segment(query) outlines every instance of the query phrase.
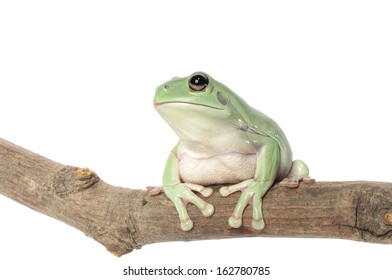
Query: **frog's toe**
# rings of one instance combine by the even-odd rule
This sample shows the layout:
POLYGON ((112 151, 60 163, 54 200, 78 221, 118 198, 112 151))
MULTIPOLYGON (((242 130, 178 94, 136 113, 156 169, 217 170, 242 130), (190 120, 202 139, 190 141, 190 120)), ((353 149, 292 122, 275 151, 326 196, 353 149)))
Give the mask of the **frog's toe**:
POLYGON ((193 227, 193 223, 188 214, 186 207, 187 202, 181 199, 182 198, 178 198, 174 200, 173 201, 179 215, 181 225, 181 229, 184 231, 188 231, 192 229, 193 227))
POLYGON ((311 184, 315 183, 316 180, 315 179, 308 176, 303 178, 302 177, 302 182, 305 184, 311 184))
POLYGON ((205 187, 201 185, 189 183, 186 183, 186 186, 191 190, 199 193, 204 197, 210 197, 212 195, 213 191, 213 189, 211 188, 205 187))
POLYGON ((213 189, 211 188, 205 188, 199 193, 201 193, 203 197, 210 197, 213 193, 213 189))
POLYGON ((245 189, 252 183, 252 179, 250 179, 243 182, 229 186, 225 186, 220 188, 219 192, 222 197, 226 197, 231 194, 239 191, 243 191, 245 189))
POLYGON ((146 188, 148 193, 150 196, 154 196, 160 194, 162 191, 163 193, 163 187, 147 186, 146 188))
POLYGON ((203 209, 201 209, 201 211, 204 217, 209 217, 213 215, 215 210, 213 205, 207 203, 203 209))
POLYGON ((261 193, 256 193, 255 195, 254 193, 252 200, 253 212, 252 227, 256 230, 260 230, 264 229, 265 225, 262 212, 262 202, 261 193))
POLYGON ((187 202, 189 202, 197 206, 205 217, 209 217, 210 216, 214 213, 214 206, 206 202, 200 198, 192 192, 188 192, 186 196, 183 197, 183 200, 187 202))
POLYGON ((228 189, 228 187, 224 186, 225 187, 221 187, 219 191, 219 192, 222 197, 226 197, 231 194, 228 189))
POLYGON ((193 228, 193 224, 192 220, 188 219, 189 220, 181 221, 181 229, 184 231, 188 231, 192 229, 193 228))
POLYGON ((229 225, 234 228, 239 228, 242 224, 242 218, 238 218, 238 217, 231 216, 228 221, 229 225))
POLYGON ((279 186, 291 188, 295 188, 299 186, 299 180, 287 178, 286 178, 280 182, 279 185, 279 186))
POLYGON ((305 178, 296 179, 290 178, 286 178, 279 183, 279 186, 291 188, 295 188, 299 186, 300 182, 302 182, 305 184, 311 184, 315 183, 315 179, 314 179, 310 177, 303 177, 305 178))
POLYGON ((261 220, 257 220, 253 219, 252 222, 252 227, 256 230, 263 230, 265 227, 265 223, 263 218, 259 219, 261 220))

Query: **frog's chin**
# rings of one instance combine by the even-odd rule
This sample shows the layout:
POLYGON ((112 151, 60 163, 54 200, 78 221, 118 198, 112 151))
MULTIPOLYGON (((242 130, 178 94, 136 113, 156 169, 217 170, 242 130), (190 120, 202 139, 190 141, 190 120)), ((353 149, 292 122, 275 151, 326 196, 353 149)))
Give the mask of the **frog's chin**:
POLYGON ((226 130, 227 127, 232 127, 230 115, 224 110, 208 105, 203 105, 198 103, 194 104, 187 102, 163 102, 155 106, 156 109, 161 116, 182 139, 187 138, 189 133, 193 134, 193 138, 199 135, 211 134, 214 131, 221 131, 222 129, 226 130))
POLYGON ((219 110, 225 110, 222 108, 217 107, 210 105, 204 104, 192 102, 180 101, 165 101, 167 102, 162 102, 154 103, 155 108, 156 107, 161 106, 167 104, 186 104, 196 106, 200 106, 214 109, 219 110))

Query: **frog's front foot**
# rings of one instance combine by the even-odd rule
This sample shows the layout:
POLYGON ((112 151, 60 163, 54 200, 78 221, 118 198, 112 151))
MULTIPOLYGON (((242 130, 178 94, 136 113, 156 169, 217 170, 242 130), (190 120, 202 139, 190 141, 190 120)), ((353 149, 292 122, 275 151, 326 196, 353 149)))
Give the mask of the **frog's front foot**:
POLYGON ((241 191, 242 193, 233 212, 228 221, 229 225, 234 228, 239 228, 242 224, 242 219, 243 213, 245 209, 248 204, 252 205, 253 211, 252 227, 257 230, 261 230, 265 228, 265 224, 262 213, 262 198, 272 184, 272 182, 260 182, 253 179, 250 179, 238 184, 227 187, 221 187, 220 192, 221 196, 225 197, 237 191, 241 191))
POLYGON ((174 204, 178 212, 181 224, 181 229, 184 231, 190 231, 193 227, 193 223, 188 214, 186 207, 189 202, 197 206, 202 212, 203 216, 207 217, 211 216, 214 212, 214 207, 197 196, 193 191, 199 192, 202 196, 207 197, 211 196, 214 191, 210 188, 206 188, 202 186, 194 184, 186 183, 179 183, 177 184, 168 186, 164 186, 163 189, 166 195, 174 204))

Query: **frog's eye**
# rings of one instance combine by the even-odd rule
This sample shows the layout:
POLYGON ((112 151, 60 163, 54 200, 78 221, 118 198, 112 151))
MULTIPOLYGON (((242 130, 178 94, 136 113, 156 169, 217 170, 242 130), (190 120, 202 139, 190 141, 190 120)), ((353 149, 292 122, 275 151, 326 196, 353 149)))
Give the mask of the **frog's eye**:
POLYGON ((202 91, 207 87, 209 82, 208 78, 205 74, 201 73, 196 73, 198 74, 195 74, 190 78, 188 83, 190 88, 194 91, 202 91))

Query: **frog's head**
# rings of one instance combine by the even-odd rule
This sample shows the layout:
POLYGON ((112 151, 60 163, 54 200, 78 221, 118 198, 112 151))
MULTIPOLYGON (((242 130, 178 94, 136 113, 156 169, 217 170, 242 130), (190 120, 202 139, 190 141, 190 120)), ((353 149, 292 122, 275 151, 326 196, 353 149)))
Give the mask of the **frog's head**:
POLYGON ((225 110, 225 106, 227 105, 227 98, 222 92, 223 90, 220 84, 208 75, 202 72, 197 72, 188 77, 182 78, 174 78, 158 87, 154 99, 154 105, 159 109, 162 105, 173 104, 185 104, 199 106, 205 107, 214 110, 225 110))
POLYGON ((203 131, 211 133, 211 130, 225 130, 240 126, 243 118, 238 114, 237 105, 241 102, 239 97, 228 88, 205 73, 201 72, 196 72, 188 77, 182 78, 174 78, 157 87, 154 102, 155 107, 160 114, 178 134, 182 131, 184 132, 195 131, 203 131))

